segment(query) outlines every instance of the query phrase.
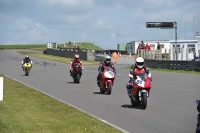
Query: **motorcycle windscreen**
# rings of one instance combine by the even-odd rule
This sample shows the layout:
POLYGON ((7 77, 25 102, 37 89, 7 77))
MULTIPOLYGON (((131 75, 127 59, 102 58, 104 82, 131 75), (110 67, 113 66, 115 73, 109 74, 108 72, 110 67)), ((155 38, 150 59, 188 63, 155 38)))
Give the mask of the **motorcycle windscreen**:
POLYGON ((115 75, 112 68, 110 67, 105 67, 104 70, 105 70, 104 75, 106 78, 114 78, 115 75))
POLYGON ((134 83, 143 88, 151 88, 151 81, 146 73, 140 73, 136 74, 136 76, 137 78, 134 83))
POLYGON ((73 66, 74 68, 79 67, 80 67, 80 63, 74 63, 73 66))

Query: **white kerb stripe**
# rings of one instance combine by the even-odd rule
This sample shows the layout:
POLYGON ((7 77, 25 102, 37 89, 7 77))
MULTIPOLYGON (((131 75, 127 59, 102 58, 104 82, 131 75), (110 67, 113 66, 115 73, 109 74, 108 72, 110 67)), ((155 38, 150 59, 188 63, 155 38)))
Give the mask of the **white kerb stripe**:
POLYGON ((0 77, 0 101, 3 101, 3 77, 0 77))

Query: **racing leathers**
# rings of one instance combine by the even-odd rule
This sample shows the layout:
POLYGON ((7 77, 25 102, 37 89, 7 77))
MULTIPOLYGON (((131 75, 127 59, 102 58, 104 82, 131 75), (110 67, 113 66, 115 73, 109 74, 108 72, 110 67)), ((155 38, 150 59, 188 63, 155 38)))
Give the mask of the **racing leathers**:
POLYGON ((70 71, 70 75, 72 76, 73 70, 72 66, 73 68, 73 63, 80 63, 81 69, 81 74, 82 76, 82 71, 84 67, 84 66, 80 59, 78 59, 72 58, 71 63, 69 65, 70 71))
POLYGON ((23 70, 23 65, 26 63, 30 63, 31 65, 31 69, 32 67, 32 63, 33 63, 31 59, 32 58, 24 58, 21 63, 22 64, 22 68, 23 70))
MULTIPOLYGON (((134 64, 131 66, 130 73, 132 76, 133 74, 133 78, 130 78, 127 84, 128 84, 132 85, 132 83, 136 78, 136 74, 134 74, 134 73, 136 69, 141 69, 139 70, 144 69, 145 73, 151 78, 152 81, 151 74, 148 67, 145 65, 141 68, 138 68, 136 64, 134 64)), ((127 87, 127 92, 130 98, 131 92, 132 87, 128 88, 130 87, 127 87)))
POLYGON ((106 62, 104 59, 100 64, 98 68, 98 73, 99 71, 97 78, 97 82, 98 86, 100 83, 100 79, 105 67, 110 67, 114 70, 113 71, 115 74, 116 76, 116 70, 113 63, 112 62, 106 63, 106 62))

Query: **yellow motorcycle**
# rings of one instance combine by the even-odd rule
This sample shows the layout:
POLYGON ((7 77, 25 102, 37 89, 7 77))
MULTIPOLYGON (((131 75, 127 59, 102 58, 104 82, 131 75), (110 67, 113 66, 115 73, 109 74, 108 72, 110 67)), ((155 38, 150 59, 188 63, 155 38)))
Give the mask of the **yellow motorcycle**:
POLYGON ((26 62, 28 63, 24 63, 23 67, 23 71, 24 71, 26 76, 28 76, 30 71, 32 67, 30 62, 26 62))

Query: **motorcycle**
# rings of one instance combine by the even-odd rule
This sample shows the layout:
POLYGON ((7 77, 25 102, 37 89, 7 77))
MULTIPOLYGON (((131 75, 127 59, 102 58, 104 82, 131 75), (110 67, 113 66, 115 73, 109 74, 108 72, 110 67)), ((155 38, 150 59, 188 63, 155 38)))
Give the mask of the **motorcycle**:
POLYGON ((82 75, 82 69, 80 63, 73 63, 72 70, 73 68, 72 74, 72 78, 73 76, 74 83, 80 83, 80 79, 82 75))
MULTIPOLYGON (((126 89, 131 89, 131 93, 130 97, 132 106, 138 105, 139 106, 143 109, 146 109, 147 105, 147 100, 149 96, 152 82, 151 77, 151 76, 146 74, 144 70, 142 69, 143 70, 139 70, 136 75, 136 79, 134 81, 130 82, 128 82, 126 86, 128 88, 126 89)), ((133 78, 133 75, 129 74, 129 78, 133 78)))
POLYGON ((113 73, 113 69, 109 67, 105 67, 105 68, 101 76, 100 83, 99 88, 100 86, 100 91, 102 94, 106 92, 107 92, 108 95, 110 95, 112 91, 112 87, 114 83, 115 77, 116 76, 114 72, 113 73))
POLYGON ((197 99, 196 101, 197 109, 199 114, 197 116, 197 124, 196 133, 200 133, 200 99, 197 99))
POLYGON ((23 64, 23 71, 25 72, 25 76, 28 76, 31 69, 31 63, 29 62, 27 62, 23 64))

